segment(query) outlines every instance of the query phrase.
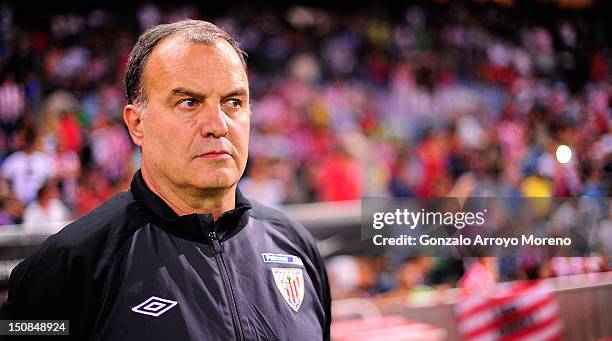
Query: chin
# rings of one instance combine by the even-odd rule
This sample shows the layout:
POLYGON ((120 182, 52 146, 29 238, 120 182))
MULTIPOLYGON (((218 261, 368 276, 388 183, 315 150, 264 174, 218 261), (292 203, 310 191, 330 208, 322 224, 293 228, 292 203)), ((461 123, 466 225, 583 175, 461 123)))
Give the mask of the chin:
POLYGON ((230 188, 235 185, 238 180, 237 175, 233 172, 210 172, 203 176, 199 176, 196 178, 192 178, 190 182, 195 187, 202 189, 225 189, 230 188))

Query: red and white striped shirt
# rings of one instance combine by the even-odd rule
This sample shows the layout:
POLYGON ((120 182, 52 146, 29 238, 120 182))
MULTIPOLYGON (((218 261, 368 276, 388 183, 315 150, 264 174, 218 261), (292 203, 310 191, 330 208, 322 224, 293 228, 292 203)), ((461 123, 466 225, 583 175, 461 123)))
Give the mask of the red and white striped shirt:
POLYGON ((5 122, 14 122, 22 115, 25 108, 26 101, 25 100, 25 94, 23 86, 7 79, 0 87, 0 121, 5 122))

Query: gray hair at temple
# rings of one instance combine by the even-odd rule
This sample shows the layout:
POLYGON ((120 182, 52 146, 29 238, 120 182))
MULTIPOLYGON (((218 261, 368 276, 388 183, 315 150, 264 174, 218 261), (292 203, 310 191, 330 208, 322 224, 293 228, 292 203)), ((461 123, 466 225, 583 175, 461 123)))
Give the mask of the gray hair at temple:
POLYGON ((189 42, 213 45, 220 41, 226 41, 235 49, 246 71, 246 53, 240 49, 238 42, 234 39, 226 32, 214 24, 205 21, 188 19, 168 24, 157 25, 147 30, 139 37, 130 54, 128 62, 125 80, 127 99, 128 104, 134 104, 138 106, 141 113, 145 116, 148 99, 147 99, 142 79, 147 61, 155 46, 166 38, 171 37, 174 39, 183 39, 189 42))

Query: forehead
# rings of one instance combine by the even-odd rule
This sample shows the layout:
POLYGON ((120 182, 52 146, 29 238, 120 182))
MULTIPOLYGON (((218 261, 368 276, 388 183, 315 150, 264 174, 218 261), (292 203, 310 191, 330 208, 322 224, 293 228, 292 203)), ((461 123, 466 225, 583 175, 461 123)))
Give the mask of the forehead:
POLYGON ((205 92, 224 91, 230 88, 241 87, 248 88, 248 80, 241 60, 238 54, 228 42, 220 40, 212 44, 188 41, 187 39, 170 37, 165 39, 154 48, 145 66, 143 77, 143 84, 148 93, 152 91, 167 91, 178 86, 192 88, 205 92))

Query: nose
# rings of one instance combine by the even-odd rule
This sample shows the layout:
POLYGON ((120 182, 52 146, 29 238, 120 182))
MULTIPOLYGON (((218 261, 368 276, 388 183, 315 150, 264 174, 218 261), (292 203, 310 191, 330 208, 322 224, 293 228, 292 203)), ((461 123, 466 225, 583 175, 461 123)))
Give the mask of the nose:
POLYGON ((227 115, 223 111, 220 104, 216 103, 203 110, 202 118, 201 133, 203 137, 209 137, 218 138, 226 136, 228 132, 227 115))

